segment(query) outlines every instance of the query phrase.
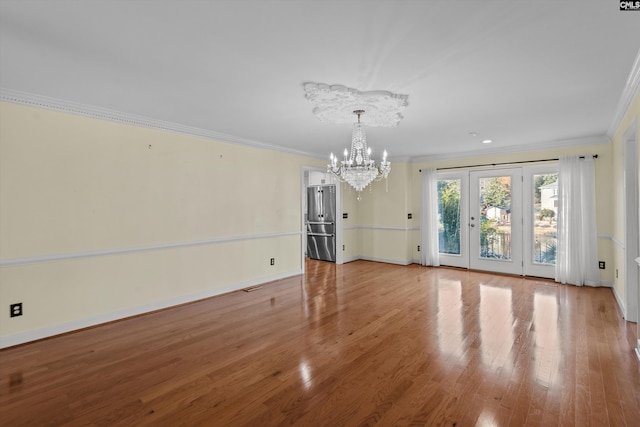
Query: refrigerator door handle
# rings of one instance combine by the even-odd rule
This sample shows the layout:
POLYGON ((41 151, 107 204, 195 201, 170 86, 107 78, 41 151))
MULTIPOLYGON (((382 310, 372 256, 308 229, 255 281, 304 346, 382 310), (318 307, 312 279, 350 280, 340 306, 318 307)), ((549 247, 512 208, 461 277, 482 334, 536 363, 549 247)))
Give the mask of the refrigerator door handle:
POLYGON ((318 233, 307 233, 308 236, 328 237, 334 237, 334 234, 318 233))

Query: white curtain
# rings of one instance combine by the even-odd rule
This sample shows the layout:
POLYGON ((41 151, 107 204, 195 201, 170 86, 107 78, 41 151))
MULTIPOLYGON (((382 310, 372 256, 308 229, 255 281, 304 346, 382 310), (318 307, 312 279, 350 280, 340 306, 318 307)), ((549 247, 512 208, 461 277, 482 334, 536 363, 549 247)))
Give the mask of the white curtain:
POLYGON ((595 185, 594 160, 592 156, 586 156, 582 159, 577 156, 560 158, 558 182, 558 220, 557 225, 558 231, 556 261, 556 281, 580 286, 584 285, 595 286, 599 285, 596 220, 595 185))
POLYGON ((422 186, 423 192, 422 199, 421 232, 421 264, 427 266, 439 266, 438 222, 438 208, 437 171, 433 168, 422 170, 422 186))

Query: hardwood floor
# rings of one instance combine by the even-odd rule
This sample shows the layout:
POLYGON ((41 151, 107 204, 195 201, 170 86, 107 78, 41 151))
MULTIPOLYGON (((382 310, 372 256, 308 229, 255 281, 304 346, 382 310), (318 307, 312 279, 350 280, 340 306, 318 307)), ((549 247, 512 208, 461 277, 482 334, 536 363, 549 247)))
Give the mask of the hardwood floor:
POLYGON ((337 266, 331 263, 308 261, 306 275, 270 283, 253 292, 238 292, 25 345, 0 351, 0 424, 7 426, 84 425, 123 426, 236 426, 304 425, 309 426, 376 425, 518 426, 640 426, 640 366, 633 351, 636 324, 623 321, 610 289, 566 286, 551 282, 441 268, 401 266, 359 261, 337 266))

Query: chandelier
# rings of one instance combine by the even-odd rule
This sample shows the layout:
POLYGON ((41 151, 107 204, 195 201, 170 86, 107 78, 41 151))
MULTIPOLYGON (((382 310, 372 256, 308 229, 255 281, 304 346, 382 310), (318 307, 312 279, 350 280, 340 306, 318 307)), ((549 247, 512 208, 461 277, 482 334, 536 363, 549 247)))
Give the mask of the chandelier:
POLYGON ((344 159, 339 161, 338 158, 331 153, 327 172, 333 174, 343 182, 346 182, 360 192, 372 182, 387 178, 391 168, 390 164, 387 160, 387 154, 386 149, 383 153, 382 160, 378 166, 371 158, 371 149, 367 145, 365 132, 360 121, 360 116, 366 111, 362 110, 356 110, 352 112, 357 115, 358 119, 353 128, 351 146, 351 152, 345 149, 344 154, 344 159))

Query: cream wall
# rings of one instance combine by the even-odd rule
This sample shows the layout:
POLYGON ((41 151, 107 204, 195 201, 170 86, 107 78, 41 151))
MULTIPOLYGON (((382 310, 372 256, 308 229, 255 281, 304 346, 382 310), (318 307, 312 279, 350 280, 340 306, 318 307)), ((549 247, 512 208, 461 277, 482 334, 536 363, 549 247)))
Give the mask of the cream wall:
POLYGON ((8 314, 8 304, 23 302, 24 316, 12 318, 0 316, 0 347, 184 302, 301 272, 301 167, 323 167, 325 162, 285 153, 254 148, 9 103, 0 103, 0 307, 8 314))
POLYGON ((360 234, 360 258, 370 260, 387 262, 406 265, 412 263, 412 253, 410 248, 412 244, 411 229, 417 223, 415 219, 408 219, 412 204, 412 189, 410 177, 410 163, 392 162, 392 170, 386 183, 384 179, 371 185, 371 189, 366 189, 362 192, 361 200, 356 202, 358 206, 358 223, 360 234))

